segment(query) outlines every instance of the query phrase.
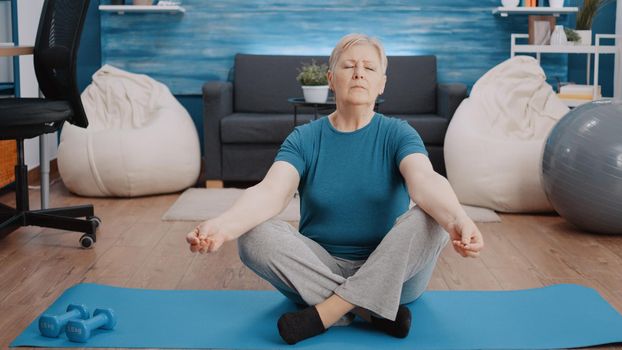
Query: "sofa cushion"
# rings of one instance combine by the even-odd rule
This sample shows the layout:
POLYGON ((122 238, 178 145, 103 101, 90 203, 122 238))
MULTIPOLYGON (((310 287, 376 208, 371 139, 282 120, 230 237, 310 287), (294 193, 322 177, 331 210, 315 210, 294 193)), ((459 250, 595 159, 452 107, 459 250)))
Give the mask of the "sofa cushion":
POLYGON ((234 112, 266 113, 289 113, 293 112, 293 107, 286 99, 293 97, 302 97, 302 89, 296 78, 298 70, 303 62, 310 62, 314 60, 319 63, 328 63, 328 56, 294 56, 272 55, 259 55, 237 54, 235 58, 234 77, 234 112))
POLYGON ((445 135, 449 122, 448 120, 437 115, 428 114, 420 115, 396 115, 394 114, 389 116, 406 120, 413 127, 414 127, 421 137, 425 145, 442 145, 444 141, 445 135))
POLYGON ((222 171, 222 180, 227 181, 261 181, 268 171, 274 161, 280 147, 280 144, 223 144, 222 171))
MULTIPOLYGON (((223 143, 233 144, 234 143, 254 143, 281 144, 293 129, 293 114, 287 114, 235 113, 226 117, 221 120, 221 138, 223 143)), ((389 116, 407 120, 409 124, 417 130, 426 145, 431 144, 442 145, 448 124, 447 119, 431 114, 426 114, 422 115, 391 115, 389 116)), ((301 125, 312 120, 313 114, 299 114, 297 120, 297 125, 301 125)))
MULTIPOLYGON (((293 114, 276 114, 244 113, 234 113, 222 119, 220 124, 221 130, 221 139, 223 143, 254 143, 281 144, 293 129, 293 124, 294 118, 293 114)), ((298 114, 297 119, 297 124, 300 125, 308 122, 313 119, 313 114, 298 114)))
POLYGON ((381 97, 385 100, 381 107, 382 112, 388 115, 397 114, 415 114, 436 113, 436 92, 437 88, 436 65, 436 56, 388 56, 387 81, 384 93, 381 97))

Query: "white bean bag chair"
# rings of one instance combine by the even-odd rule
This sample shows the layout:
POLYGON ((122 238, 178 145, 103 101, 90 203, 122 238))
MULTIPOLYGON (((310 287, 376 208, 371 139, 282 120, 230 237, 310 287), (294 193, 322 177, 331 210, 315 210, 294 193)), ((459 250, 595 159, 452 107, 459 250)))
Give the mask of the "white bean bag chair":
POLYGON ((542 188, 540 173, 543 147, 549 132, 556 122, 568 112, 568 108, 562 103, 548 84, 543 70, 534 58, 526 56, 517 56, 501 63, 489 71, 476 82, 469 97, 463 101, 452 118, 445 137, 444 154, 448 179, 462 204, 484 207, 503 212, 541 212, 553 210, 542 188))
POLYGON ((83 129, 67 123, 63 126, 57 157, 60 175, 67 188, 72 192, 84 196, 107 197, 130 197, 175 192, 193 186, 200 172, 200 147, 196 128, 189 114, 164 85, 144 75, 134 74, 106 65, 93 75, 93 81, 82 94, 82 101, 89 120, 89 128, 83 129))

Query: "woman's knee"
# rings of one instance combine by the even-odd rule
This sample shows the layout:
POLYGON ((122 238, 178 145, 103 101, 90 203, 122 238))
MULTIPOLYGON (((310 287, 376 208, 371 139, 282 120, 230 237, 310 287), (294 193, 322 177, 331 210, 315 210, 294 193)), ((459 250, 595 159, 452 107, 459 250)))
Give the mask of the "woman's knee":
POLYGON ((255 265, 260 264, 266 264, 269 257, 273 255, 269 250, 275 247, 278 241, 279 231, 282 230, 282 226, 283 222, 280 220, 272 219, 260 224, 246 233, 239 237, 237 242, 238 246, 238 252, 241 260, 245 265, 249 266, 249 264, 255 265))
POLYGON ((406 226, 411 226, 413 230, 405 230, 409 232, 416 232, 426 236, 426 243, 432 246, 440 247, 441 248, 445 246, 449 240, 449 235, 439 223, 427 213, 417 206, 415 206, 399 217, 398 218, 395 225, 406 226))

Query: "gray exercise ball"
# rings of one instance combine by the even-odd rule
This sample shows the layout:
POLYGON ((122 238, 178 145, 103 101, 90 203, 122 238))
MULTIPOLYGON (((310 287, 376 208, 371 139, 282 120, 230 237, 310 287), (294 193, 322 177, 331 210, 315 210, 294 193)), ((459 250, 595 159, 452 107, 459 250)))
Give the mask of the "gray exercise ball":
POLYGON ((556 211, 566 220, 587 231, 611 234, 622 234, 622 104, 618 101, 601 100, 581 105, 568 113, 555 125, 549 135, 544 148, 542 167, 542 178, 544 190, 556 211))

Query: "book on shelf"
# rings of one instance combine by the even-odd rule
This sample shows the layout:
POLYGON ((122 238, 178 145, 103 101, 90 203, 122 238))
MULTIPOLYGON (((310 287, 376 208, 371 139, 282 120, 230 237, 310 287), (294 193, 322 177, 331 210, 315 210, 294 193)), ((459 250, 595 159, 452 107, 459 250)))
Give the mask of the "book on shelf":
MULTIPOLYGON (((559 90, 558 96, 560 99, 577 100, 585 100, 589 101, 593 100, 594 94, 594 85, 574 84, 568 84, 566 85, 562 85, 559 90)), ((601 87, 602 86, 598 85, 596 93, 596 98, 602 98, 601 87)))
POLYGON ((536 7, 537 5, 537 0, 523 0, 523 6, 526 7, 536 7))

